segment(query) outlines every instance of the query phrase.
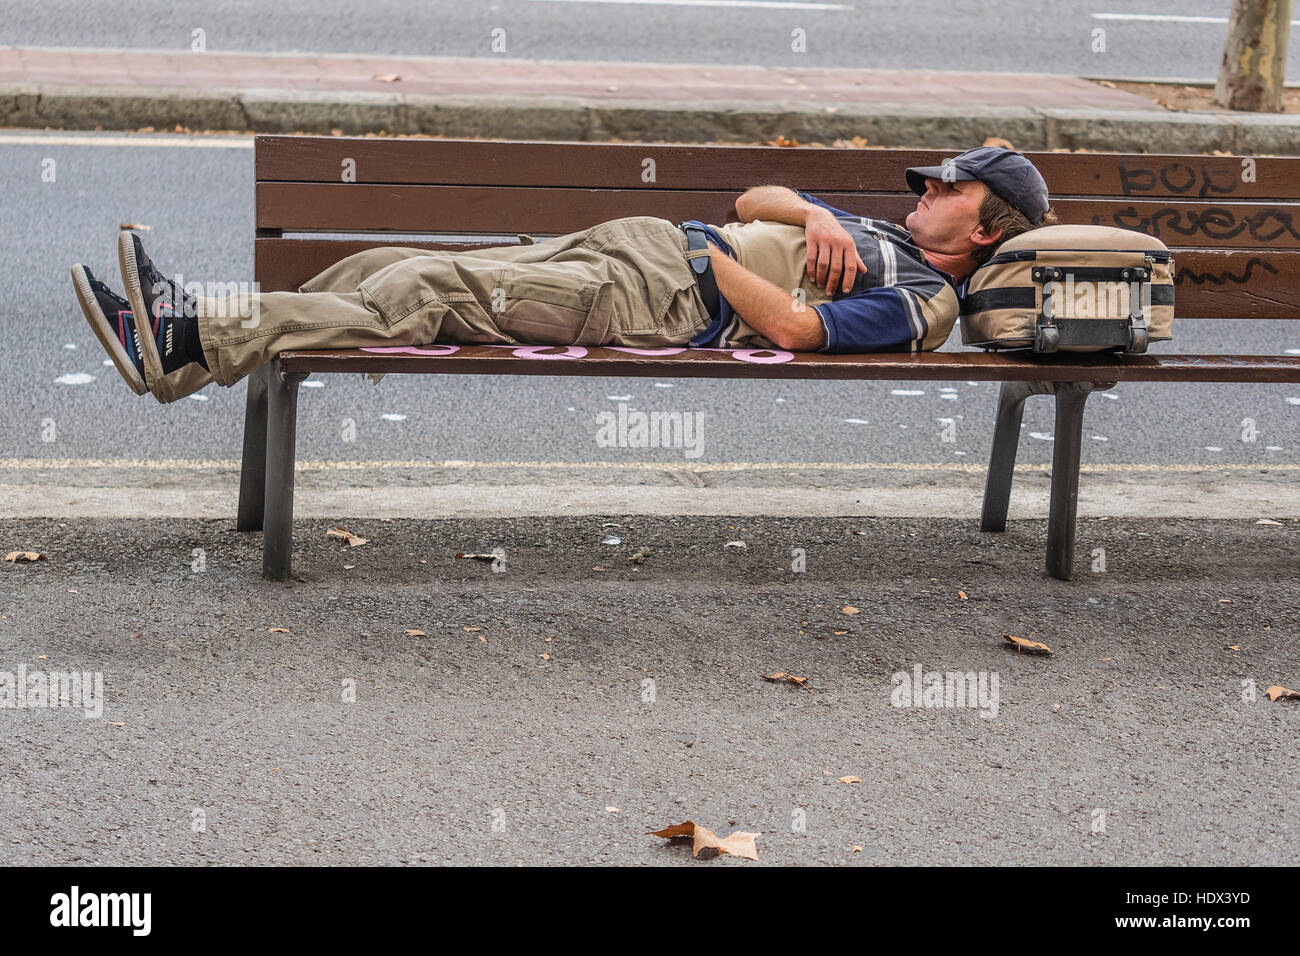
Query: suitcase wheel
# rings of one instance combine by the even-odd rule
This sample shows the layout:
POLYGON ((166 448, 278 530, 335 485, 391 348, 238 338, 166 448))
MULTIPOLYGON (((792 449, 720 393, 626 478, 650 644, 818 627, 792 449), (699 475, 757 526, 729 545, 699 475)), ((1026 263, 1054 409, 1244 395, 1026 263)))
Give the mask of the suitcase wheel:
POLYGON ((1149 336, 1147 328, 1131 328, 1130 333, 1130 343, 1126 351, 1130 353, 1140 354, 1146 352, 1149 344, 1149 336))
POLYGON ((1034 347, 1035 351, 1042 353, 1053 353, 1059 350, 1059 330, 1054 327, 1041 327, 1037 331, 1034 347))

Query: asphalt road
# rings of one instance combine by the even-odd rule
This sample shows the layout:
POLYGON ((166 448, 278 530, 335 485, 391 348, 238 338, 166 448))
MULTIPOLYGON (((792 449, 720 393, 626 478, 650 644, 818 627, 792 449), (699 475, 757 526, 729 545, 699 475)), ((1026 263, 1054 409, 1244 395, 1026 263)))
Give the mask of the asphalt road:
MULTIPOLYGON (((363 10, 347 0, 285 0, 281 2, 137 0, 114 4, 87 4, 82 0, 45 0, 39 3, 0 3, 0 44, 188 50, 198 29, 208 50, 361 53, 523 58, 531 59, 770 64, 788 66, 1041 72, 1105 76, 1215 78, 1222 53, 1230 0, 1092 0, 1084 3, 1056 0, 913 0, 907 3, 856 0, 821 2, 754 0, 505 0, 487 3, 368 0, 363 10), (1104 49, 1096 50, 1096 30, 1104 31, 1104 49), (794 30, 803 31, 797 53, 794 30)), ((1300 44, 1291 43, 1289 74, 1300 75, 1300 44)))
MULTIPOLYGON (((5 196, 0 212, 1 321, 8 332, 7 371, 0 379, 0 458, 238 458, 246 382, 227 388, 211 384, 200 394, 166 406, 132 393, 113 369, 79 311, 67 269, 80 261, 120 290, 114 243, 120 222, 148 224, 147 247, 164 272, 200 282, 252 280, 252 148, 189 148, 68 145, 65 135, 24 146, 7 133, 0 140, 5 196), (44 159, 55 160, 56 180, 42 181, 44 159)), ((496 377, 388 377, 377 385, 351 375, 318 377, 301 388, 298 436, 299 460, 684 461, 683 449, 600 448, 598 415, 626 403, 632 410, 701 413, 703 425, 700 462, 910 462, 978 464, 987 454, 996 402, 996 383, 848 383, 496 377), (955 441, 945 441, 946 418, 953 420, 955 441)), ((1300 390, 1289 386, 1133 385, 1093 395, 1085 417, 1085 464, 1296 464, 1300 423, 1300 390)), ((1275 354, 1300 345, 1293 323, 1181 321, 1173 340, 1152 350, 1275 354)), ((1050 400, 1033 398, 1027 405, 1021 461, 1050 462, 1053 423, 1050 400)), ((144 137, 143 143, 178 142, 183 137, 144 137)), ((960 348, 956 331, 947 348, 960 348)))
POLYGON ((1263 691, 1275 683, 1297 688, 1295 621, 1300 610, 1294 524, 1167 520, 1083 521, 1080 535, 1109 554, 1108 570, 1063 583, 1041 575, 1042 522, 1014 522, 1005 535, 981 535, 971 523, 946 520, 594 517, 352 523, 370 542, 349 550, 318 520, 298 524, 300 579, 281 585, 260 580, 260 535, 234 532, 232 521, 0 521, 0 541, 40 541, 49 561, 0 565, 0 671, 100 673, 103 705, 0 709, 0 864, 502 864, 752 865, 731 857, 708 863, 645 832, 691 819, 720 833, 758 832, 759 863, 872 865, 1003 864, 1242 865, 1276 863, 1300 827, 1295 703, 1270 702, 1263 691), (984 675, 985 696, 942 707, 899 690, 916 672, 984 675), (508 555, 504 571, 451 555, 497 547, 508 555), (1004 633, 1048 644, 1054 656, 1017 655, 1004 633), (761 679, 780 671, 809 679, 807 687, 761 679), (806 550, 806 571, 791 570, 794 547, 806 550), (622 546, 599 543, 613 519, 622 546), (641 565, 627 561, 642 546, 653 552, 641 565))

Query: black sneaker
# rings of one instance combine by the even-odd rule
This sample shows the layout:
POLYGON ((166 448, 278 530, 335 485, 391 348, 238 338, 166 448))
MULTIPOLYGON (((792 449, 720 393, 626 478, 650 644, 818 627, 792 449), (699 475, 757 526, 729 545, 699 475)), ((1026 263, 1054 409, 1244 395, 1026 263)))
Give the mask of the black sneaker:
POLYGON ((193 360, 186 350, 191 325, 197 325, 196 299, 160 273, 146 254, 138 235, 124 230, 119 232, 118 249, 119 264, 131 309, 143 360, 145 382, 149 385, 193 360))
POLYGON ((128 302, 95 277, 85 265, 75 264, 70 271, 82 311, 95 334, 108 353, 118 371, 136 394, 145 394, 148 390, 145 380, 145 368, 131 309, 128 302))

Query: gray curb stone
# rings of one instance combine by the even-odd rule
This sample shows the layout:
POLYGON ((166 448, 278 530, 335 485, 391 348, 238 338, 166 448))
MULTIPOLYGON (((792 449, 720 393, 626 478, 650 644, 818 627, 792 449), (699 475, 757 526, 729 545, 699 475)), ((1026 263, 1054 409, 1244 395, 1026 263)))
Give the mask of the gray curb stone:
POLYGON ((951 149, 997 135, 1026 150, 1069 149, 1164 153, 1206 153, 1218 150, 1244 155, 1300 155, 1300 116, 1020 107, 951 108, 880 103, 829 108, 789 102, 724 101, 678 105, 632 100, 591 101, 574 98, 502 98, 361 92, 210 89, 156 87, 144 92, 132 87, 31 86, 0 83, 0 121, 8 127, 133 130, 143 127, 248 131, 362 134, 376 132, 510 139, 594 141, 764 141, 783 135, 807 143, 862 136, 873 146, 951 149))

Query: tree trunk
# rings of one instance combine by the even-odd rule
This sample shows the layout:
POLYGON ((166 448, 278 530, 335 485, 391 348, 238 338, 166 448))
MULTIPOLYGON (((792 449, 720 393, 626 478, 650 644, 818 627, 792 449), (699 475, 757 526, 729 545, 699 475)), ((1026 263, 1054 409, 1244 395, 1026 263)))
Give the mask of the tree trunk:
POLYGON ((1281 112, 1293 0, 1234 0, 1222 62, 1214 96, 1215 103, 1228 109, 1242 111, 1281 112))

